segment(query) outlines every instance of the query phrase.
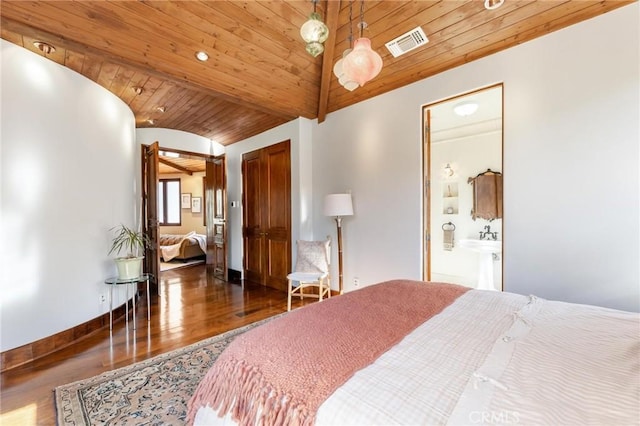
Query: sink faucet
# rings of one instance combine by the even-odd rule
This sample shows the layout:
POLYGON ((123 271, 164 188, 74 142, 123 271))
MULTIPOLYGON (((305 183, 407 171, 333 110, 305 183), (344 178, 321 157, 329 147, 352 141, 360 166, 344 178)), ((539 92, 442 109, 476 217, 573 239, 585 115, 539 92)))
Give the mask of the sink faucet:
POLYGON ((480 240, 497 240, 498 231, 492 233, 490 227, 491 226, 487 225, 484 227, 485 231, 485 232, 479 231, 480 236, 480 240))

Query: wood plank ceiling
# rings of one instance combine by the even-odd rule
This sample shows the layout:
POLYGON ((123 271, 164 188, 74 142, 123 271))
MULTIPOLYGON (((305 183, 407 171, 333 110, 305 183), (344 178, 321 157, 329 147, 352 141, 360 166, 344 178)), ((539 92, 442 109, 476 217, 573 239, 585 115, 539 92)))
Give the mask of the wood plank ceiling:
POLYGON ((552 0, 532 1, 508 0, 496 10, 485 10, 482 0, 408 1, 365 1, 364 6, 365 36, 371 39, 373 48, 382 56, 384 66, 378 77, 352 92, 345 90, 332 73, 332 67, 349 45, 350 27, 356 36, 362 2, 323 0, 318 3, 318 10, 330 29, 330 36, 325 45, 325 53, 315 58, 306 53, 298 31, 314 7, 309 1, 50 1, 3 0, 0 11, 2 38, 31 50, 80 73, 111 91, 131 107, 138 127, 161 127, 187 131, 229 145, 301 116, 322 122, 327 114, 364 100, 626 5, 634 0, 552 0), (421 25, 429 40, 427 45, 394 59, 383 44, 421 25), (45 54, 33 45, 36 40, 55 46, 55 52, 45 54), (203 50, 210 56, 207 62, 196 61, 195 52, 203 50))

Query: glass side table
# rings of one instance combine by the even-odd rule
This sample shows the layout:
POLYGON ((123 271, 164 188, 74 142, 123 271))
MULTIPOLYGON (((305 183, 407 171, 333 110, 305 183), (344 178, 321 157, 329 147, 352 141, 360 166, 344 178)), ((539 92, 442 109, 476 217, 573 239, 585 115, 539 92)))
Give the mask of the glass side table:
MULTIPOLYGON (((150 301, 149 286, 150 274, 144 274, 138 277, 129 279, 120 279, 117 277, 112 277, 105 280, 105 284, 110 285, 109 298, 110 322, 110 331, 112 330, 113 322, 112 306, 113 298, 112 294, 113 292, 113 288, 119 285, 124 285, 126 288, 126 301, 125 305, 126 309, 126 324, 128 328, 129 311, 128 307, 129 295, 129 287, 134 286, 133 296, 135 296, 138 282, 146 282, 147 313, 147 321, 150 321, 150 301)), ((132 307, 133 311, 133 329, 136 330, 136 315, 135 311, 136 307, 136 298, 133 297, 132 307)))

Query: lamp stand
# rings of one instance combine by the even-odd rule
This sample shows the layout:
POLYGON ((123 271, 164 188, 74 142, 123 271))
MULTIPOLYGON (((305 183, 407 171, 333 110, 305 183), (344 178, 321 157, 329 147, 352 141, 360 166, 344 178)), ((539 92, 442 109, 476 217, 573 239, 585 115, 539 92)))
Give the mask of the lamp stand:
POLYGON ((338 266, 339 288, 339 294, 343 294, 343 277, 342 254, 342 235, 341 228, 342 230, 341 222, 342 218, 339 216, 335 218, 337 229, 338 253, 338 266))

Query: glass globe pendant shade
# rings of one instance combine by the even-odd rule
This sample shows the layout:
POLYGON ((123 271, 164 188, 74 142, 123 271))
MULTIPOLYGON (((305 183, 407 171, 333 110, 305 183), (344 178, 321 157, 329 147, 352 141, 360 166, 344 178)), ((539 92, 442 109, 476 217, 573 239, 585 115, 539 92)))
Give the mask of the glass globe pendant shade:
POLYGON ((371 43, 370 39, 362 37, 357 39, 354 43, 353 51, 348 54, 344 59, 342 66, 347 79, 357 82, 361 86, 375 77, 379 74, 382 68, 382 59, 379 54, 371 49, 371 43))
POLYGON ((352 91, 356 89, 359 85, 357 82, 348 80, 344 72, 343 68, 344 58, 353 50, 349 48, 343 52, 342 58, 337 61, 333 68, 333 71, 339 82, 346 90, 352 91))
POLYGON ((323 53, 324 49, 324 47, 322 43, 318 42, 310 42, 306 44, 306 51, 314 57, 316 57, 322 53, 323 53))
POLYGON ((342 74, 344 75, 338 80, 341 85, 348 91, 352 91, 360 87, 358 83, 354 81, 351 81, 347 80, 346 75, 342 74))
MULTIPOLYGON (((343 57, 338 60, 334 65, 333 70, 334 75, 339 79, 344 73, 342 63, 343 65, 343 59, 345 55, 343 53, 343 57)), ((347 52, 346 50, 345 53, 347 52)))
POLYGON ((321 20, 320 15, 316 12, 312 12, 308 20, 304 23, 300 29, 300 34, 303 40, 307 43, 306 50, 314 57, 318 55, 324 51, 322 44, 328 38, 329 32, 328 28, 321 20))

